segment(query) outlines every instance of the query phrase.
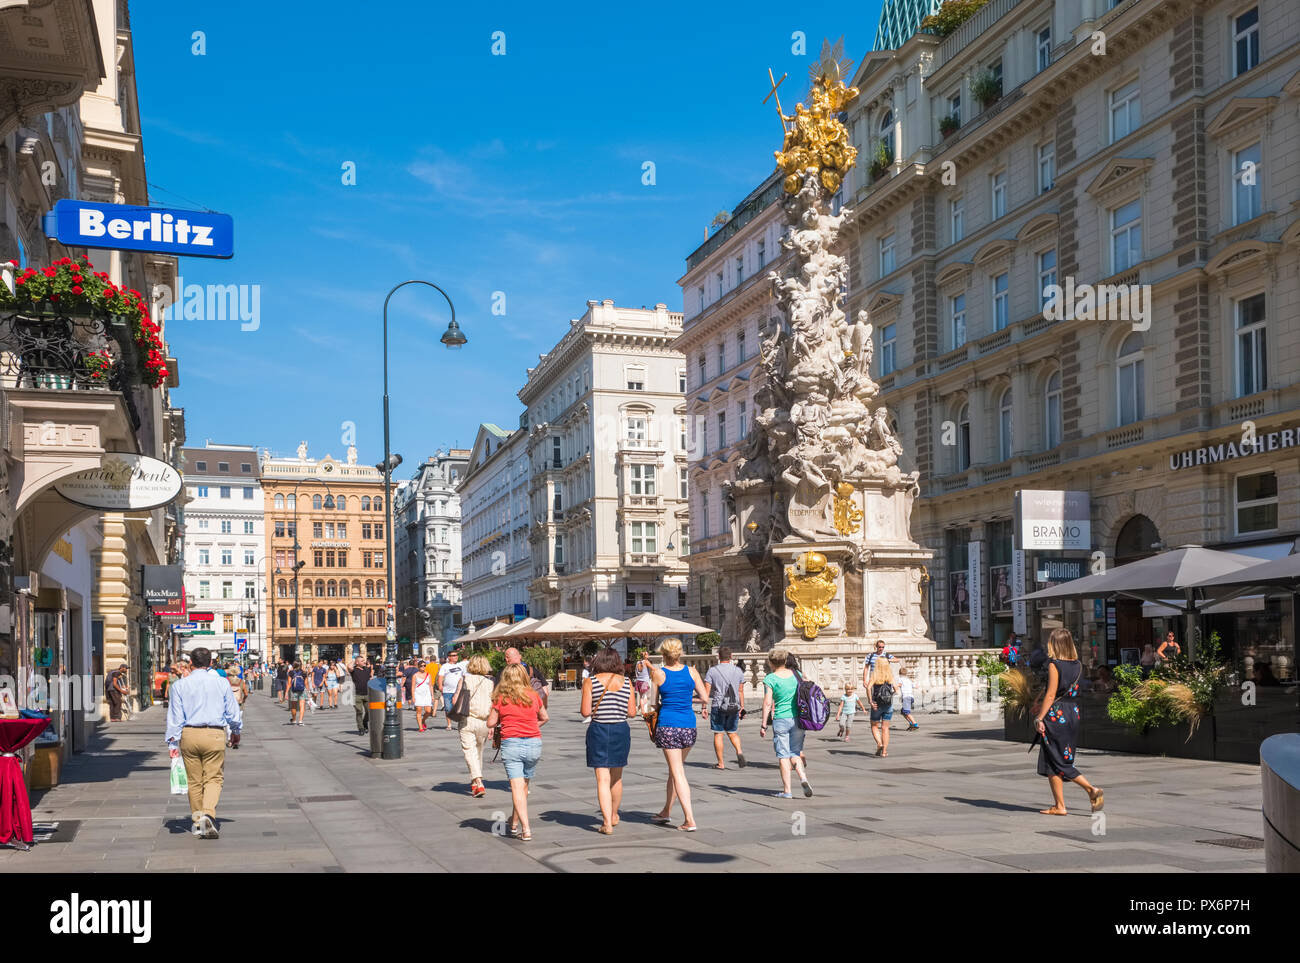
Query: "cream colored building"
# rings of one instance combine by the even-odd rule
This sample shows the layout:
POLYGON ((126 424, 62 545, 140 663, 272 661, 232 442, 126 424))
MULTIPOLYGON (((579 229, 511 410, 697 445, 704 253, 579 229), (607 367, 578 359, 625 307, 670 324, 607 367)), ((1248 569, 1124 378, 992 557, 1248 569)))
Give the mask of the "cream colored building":
MULTIPOLYGON (((1122 562, 1168 547, 1197 544, 1267 557, 1286 553, 1300 531, 1300 113, 1300 6, 1281 0, 1237 3, 1155 0, 1109 4, 1095 0, 995 0, 946 38, 917 33, 897 50, 868 53, 854 80, 862 92, 849 117, 860 158, 842 198, 853 211, 850 308, 870 311, 881 400, 893 410, 923 484, 913 517, 914 537, 934 551, 931 625, 940 644, 1000 645, 1017 620, 1002 584, 1023 563, 1030 588, 1053 555, 1122 562), (1013 499, 1021 489, 1080 491, 1091 496, 1091 552, 1012 556, 1013 499), (1052 285, 1132 285, 1151 305, 1141 318, 1107 292, 1100 306, 1057 321, 1050 310, 1052 285), (970 595, 978 593, 985 616, 972 626, 970 595), (945 133, 939 122, 951 115, 960 125, 945 133), (970 585, 972 550, 981 561, 970 585)), ((1063 621, 1110 663, 1167 627, 1157 612, 1123 602, 1112 615, 1093 605, 1024 611, 1022 627, 1035 636, 1063 621)), ((1233 645, 1285 670, 1295 655, 1290 601, 1260 601, 1255 609, 1210 620, 1233 645)))
POLYGON ((491 621, 514 618, 517 606, 527 606, 532 575, 530 472, 527 423, 523 417, 519 428, 509 432, 492 423, 481 424, 459 487, 462 519, 461 564, 463 576, 463 623, 483 627, 491 621))
POLYGON ((623 619, 647 610, 681 618, 686 610, 687 567, 681 556, 687 518, 686 481, 684 362, 674 343, 681 332, 682 316, 659 304, 652 309, 621 308, 607 300, 587 302, 587 309, 550 352, 541 356, 518 395, 528 410, 533 579, 529 585, 532 616, 569 612, 596 620, 609 616, 623 619))
MULTIPOLYGON (((128 515, 78 508, 54 493, 51 486, 60 478, 100 464, 105 451, 135 451, 175 464, 184 438, 184 410, 170 406, 169 389, 178 385, 175 360, 168 359, 170 376, 161 389, 130 382, 96 386, 80 383, 77 372, 32 371, 18 352, 10 352, 3 367, 3 448, 0 484, 8 494, 0 518, 0 537, 8 552, 0 610, 0 671, 20 675, 43 612, 70 626, 90 615, 90 631, 51 632, 58 652, 48 670, 103 677, 105 670, 127 662, 134 706, 148 700, 151 669, 165 658, 172 643, 169 631, 149 611, 141 596, 140 566, 178 561, 180 539, 177 505, 128 515), (89 598, 63 581, 86 566, 94 573, 89 598)), ((41 216, 63 197, 147 206, 147 181, 135 84, 133 42, 126 2, 54 0, 38 3, 0 2, 0 88, 7 92, 0 110, 0 261, 43 266, 62 256, 81 255, 42 237, 41 216)), ((158 285, 175 286, 175 258, 140 253, 93 251, 90 259, 117 285, 149 294, 158 285)), ((152 318, 162 327, 165 305, 155 299, 152 318)), ((76 328, 71 337, 83 349, 86 332, 76 328)))

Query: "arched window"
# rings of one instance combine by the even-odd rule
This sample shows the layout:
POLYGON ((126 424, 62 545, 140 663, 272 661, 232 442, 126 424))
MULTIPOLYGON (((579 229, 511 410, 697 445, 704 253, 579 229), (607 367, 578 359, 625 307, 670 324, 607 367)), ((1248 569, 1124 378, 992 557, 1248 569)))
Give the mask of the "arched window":
POLYGON ((956 456, 957 462, 956 471, 965 471, 971 467, 971 433, 969 404, 963 404, 958 412, 957 423, 956 456))
POLYGON ((365 598, 374 598, 374 582, 371 580, 367 580, 365 584, 365 598))
POLYGON ((318 609, 316 613, 316 623, 317 627, 326 627, 326 611, 323 609, 318 609))
POLYGON ((327 585, 327 597, 337 597, 338 593, 338 589, 336 581, 330 580, 327 585))
POLYGON ((1124 340, 1119 348, 1117 360, 1117 399, 1118 425, 1125 425, 1145 419, 1143 336, 1138 332, 1132 332, 1124 340))
POLYGON ((312 501, 312 508, 315 510, 320 510, 322 507, 322 497, 318 494, 313 496, 312 501))
POLYGON ((283 628, 288 628, 288 612, 284 609, 280 609, 278 612, 278 627, 283 628))
POLYGON ((370 498, 367 496, 363 496, 361 500, 361 508, 364 512, 370 510, 370 498))
POLYGON ((880 140, 886 151, 891 163, 895 159, 894 128, 894 116, 891 110, 886 110, 881 119, 879 131, 880 135, 880 140))
POLYGON ((328 616, 328 627, 333 628, 338 628, 338 610, 330 609, 327 614, 328 616))
POLYGON ((291 493, 287 496, 286 503, 288 510, 296 510, 296 495, 291 493))
POLYGON ((273 503, 275 509, 283 509, 285 506, 284 494, 277 493, 274 497, 273 503))
POLYGON ((366 612, 365 620, 366 627, 375 627, 375 611, 367 609, 366 612))
POLYGON ((327 494, 324 499, 323 506, 326 509, 334 509, 335 505, 333 496, 327 494))
POLYGON ((1012 391, 1009 386, 1002 392, 999 405, 999 460, 1004 461, 1011 458, 1013 441, 1012 436, 1012 391))
POLYGON ((326 584, 324 580, 316 580, 315 593, 316 597, 325 597, 326 591, 326 584))
POLYGON ((277 593, 279 598, 286 598, 288 594, 287 580, 282 579, 277 582, 277 593))
POLYGON ((349 618, 349 613, 347 609, 339 609, 339 627, 346 628, 350 627, 349 618))
POLYGON ((1049 377, 1046 386, 1044 420, 1044 441, 1046 450, 1054 449, 1062 443, 1062 403, 1061 374, 1058 369, 1049 377))
POLYGON ((385 598, 386 583, 381 580, 376 582, 376 593, 378 598, 385 598))
POLYGON ((356 598, 362 598, 362 586, 360 580, 355 580, 354 578, 352 585, 352 596, 356 598))
POLYGON ((344 598, 349 598, 349 583, 345 580, 339 581, 339 597, 344 598))
POLYGON ((383 511, 383 499, 379 497, 375 497, 372 501, 372 509, 376 511, 383 511))
POLYGON ((289 611, 289 627, 297 627, 297 609, 289 611))
POLYGON ((336 500, 336 509, 339 511, 345 511, 347 499, 345 495, 339 495, 336 500))

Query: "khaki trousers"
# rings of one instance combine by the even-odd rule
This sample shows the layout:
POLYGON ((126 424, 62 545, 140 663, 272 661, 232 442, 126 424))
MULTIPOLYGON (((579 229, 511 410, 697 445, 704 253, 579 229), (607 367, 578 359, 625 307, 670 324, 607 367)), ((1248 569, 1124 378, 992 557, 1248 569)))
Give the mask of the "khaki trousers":
POLYGON ((470 717, 460 723, 459 735, 460 743, 469 771, 471 780, 482 779, 482 760, 484 745, 489 735, 489 731, 485 720, 470 717))
POLYGON ((183 728, 179 747, 188 780, 188 795, 191 812, 199 812, 215 818, 215 811, 222 789, 227 732, 221 728, 183 728))

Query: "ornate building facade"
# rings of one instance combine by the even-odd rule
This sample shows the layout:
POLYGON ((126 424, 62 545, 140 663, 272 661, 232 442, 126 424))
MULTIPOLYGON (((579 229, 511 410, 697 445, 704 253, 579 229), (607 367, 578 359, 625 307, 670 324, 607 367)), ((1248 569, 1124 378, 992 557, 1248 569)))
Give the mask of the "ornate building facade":
POLYGON ((350 448, 343 463, 328 455, 310 459, 303 441, 295 458, 275 458, 264 452, 261 463, 266 539, 266 619, 274 642, 271 657, 310 659, 386 655, 386 622, 389 612, 384 475, 373 466, 357 464, 356 448, 350 448))
POLYGON ((459 487, 465 475, 470 451, 461 449, 439 450, 418 468, 413 478, 398 488, 395 503, 395 557, 397 630, 399 638, 408 638, 423 651, 427 648, 445 649, 462 631, 462 512, 459 487))
POLYGON ((607 301, 588 301, 588 308, 553 349, 539 359, 518 396, 527 408, 533 578, 529 586, 532 614, 538 617, 565 611, 596 620, 609 616, 623 619, 647 610, 682 617, 686 609, 687 567, 681 556, 687 534, 684 360, 674 347, 683 319, 660 304, 653 309, 622 309, 607 301))
POLYGON ((462 532, 463 622, 468 625, 513 618, 521 605, 526 612, 529 601, 529 585, 533 578, 532 553, 529 537, 532 517, 529 488, 531 476, 526 415, 513 432, 489 423, 481 424, 460 485, 462 532))
MULTIPOLYGON (((1300 180, 1292 148, 1300 138, 1300 10, 1284 2, 995 0, 947 37, 913 33, 896 49, 871 53, 855 75, 862 94, 849 116, 863 158, 845 186, 844 203, 852 209, 850 307, 867 309, 874 327, 876 376, 922 479, 914 535, 934 552, 931 624, 941 645, 1000 645, 1013 628, 1039 638, 1052 626, 1067 625, 1106 662, 1173 626, 1157 608, 1136 603, 1015 609, 1008 586, 1021 579, 1032 591, 1062 553, 1076 564, 1100 552, 1110 565, 1188 543, 1267 557, 1288 552, 1300 531, 1300 327, 1300 180), (1019 490, 1076 490, 1090 497, 1090 552, 1021 554, 1013 543, 1013 500, 1019 490)), ((1211 617, 1240 650, 1295 663, 1290 600, 1260 600, 1252 611, 1211 617)))

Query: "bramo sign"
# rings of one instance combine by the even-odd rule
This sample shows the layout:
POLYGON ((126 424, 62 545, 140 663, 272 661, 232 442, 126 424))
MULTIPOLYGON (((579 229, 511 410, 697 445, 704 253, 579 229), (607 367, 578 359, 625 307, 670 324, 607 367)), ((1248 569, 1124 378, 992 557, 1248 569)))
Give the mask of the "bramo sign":
POLYGON ((210 212, 155 208, 64 199, 57 202, 44 219, 45 234, 66 246, 141 251, 223 259, 233 257, 233 220, 229 215, 210 212))
POLYGON ((1019 537, 1019 548, 1026 551, 1091 551, 1090 498, 1087 492, 1024 490, 1016 493, 1016 520, 1019 537))

